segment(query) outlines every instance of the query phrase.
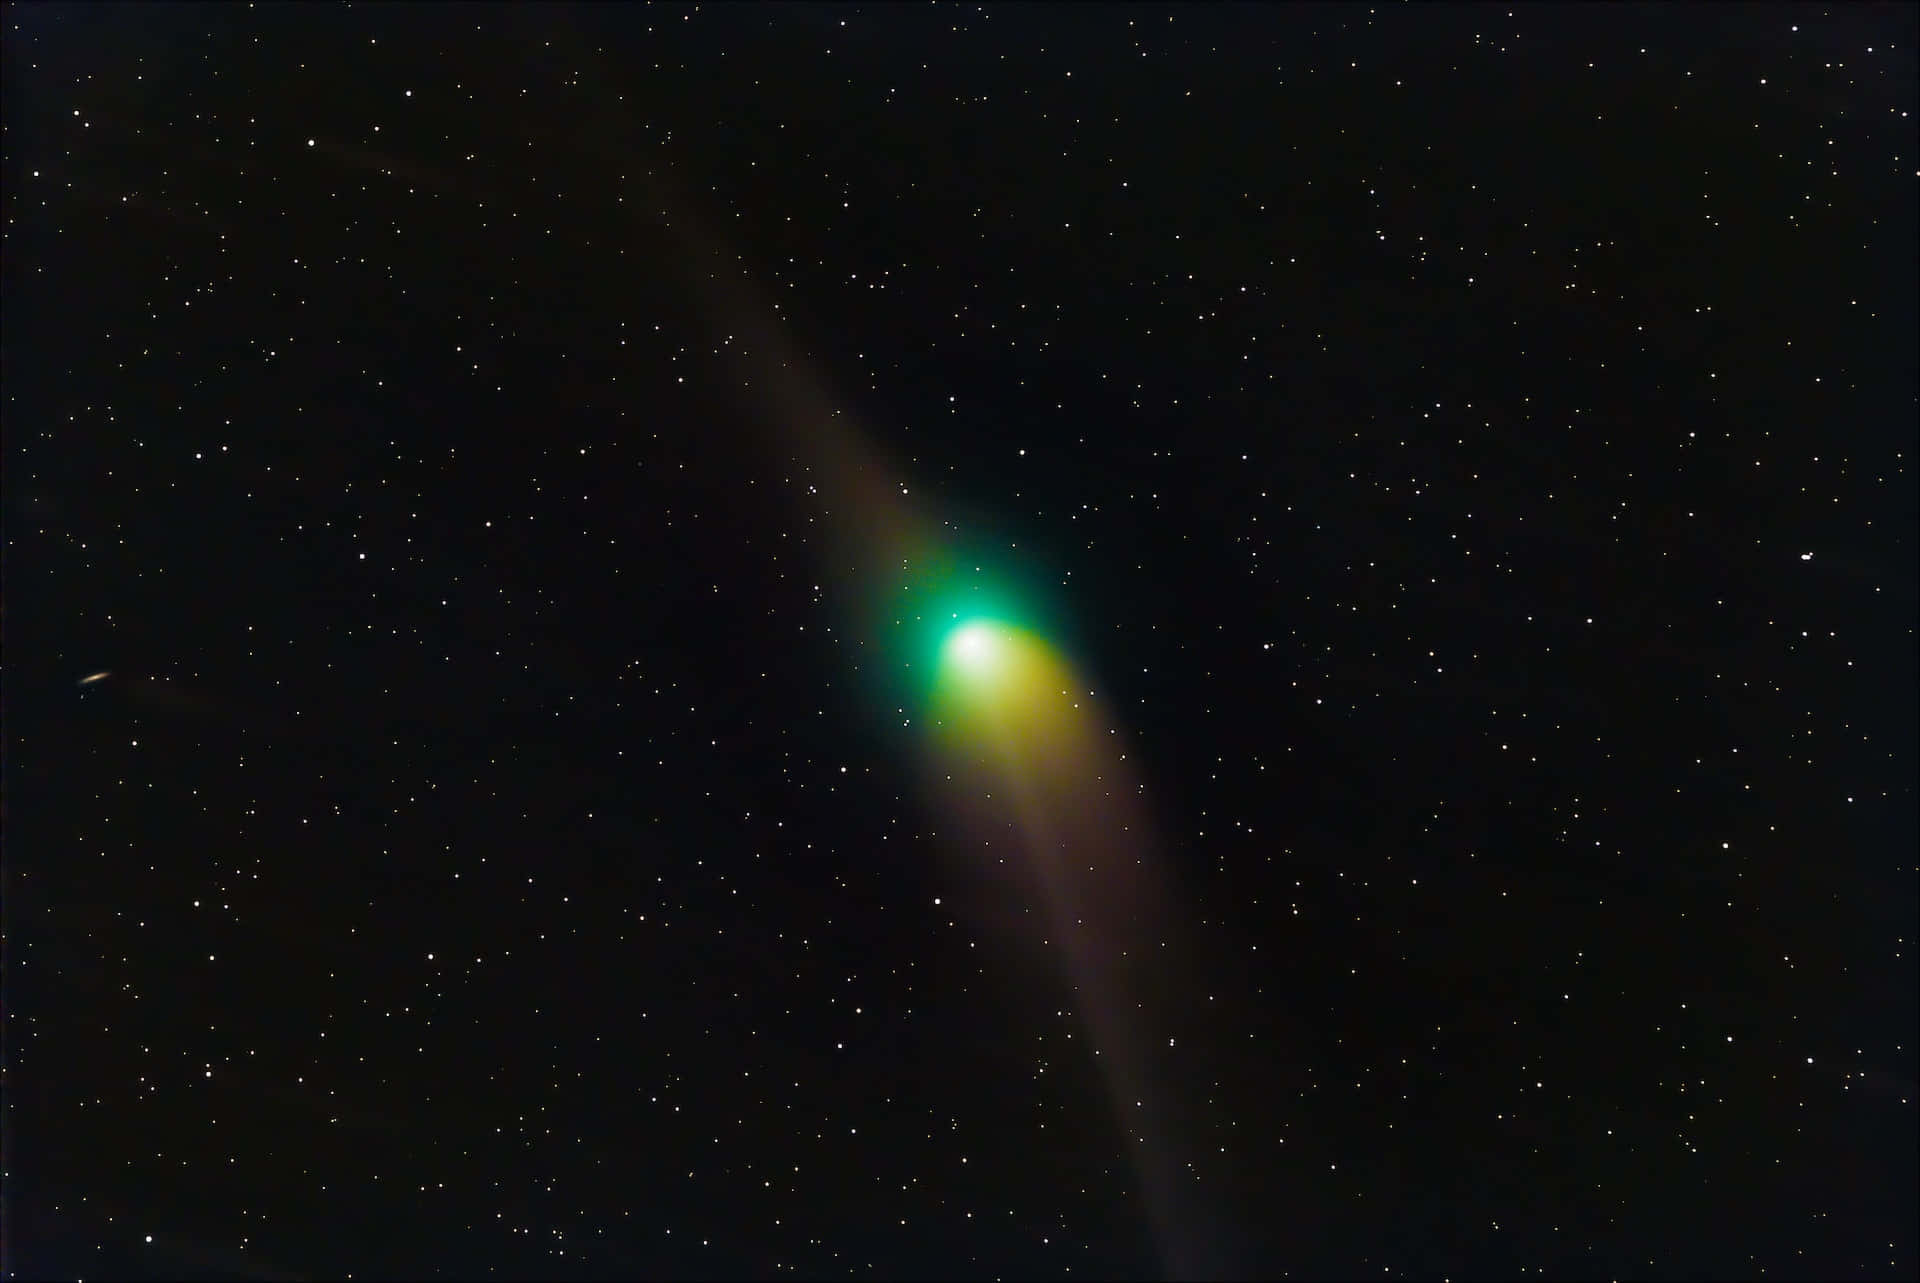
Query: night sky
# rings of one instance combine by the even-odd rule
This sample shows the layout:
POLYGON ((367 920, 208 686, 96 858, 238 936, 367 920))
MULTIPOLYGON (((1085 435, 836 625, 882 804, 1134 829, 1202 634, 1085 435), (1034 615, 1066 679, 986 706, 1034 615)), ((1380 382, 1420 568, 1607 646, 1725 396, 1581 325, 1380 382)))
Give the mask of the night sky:
POLYGON ((6 1250, 13 1275, 234 1278, 1915 1277, 1917 968, 1916 7, 865 6, 9 6, 4 19, 6 1250))

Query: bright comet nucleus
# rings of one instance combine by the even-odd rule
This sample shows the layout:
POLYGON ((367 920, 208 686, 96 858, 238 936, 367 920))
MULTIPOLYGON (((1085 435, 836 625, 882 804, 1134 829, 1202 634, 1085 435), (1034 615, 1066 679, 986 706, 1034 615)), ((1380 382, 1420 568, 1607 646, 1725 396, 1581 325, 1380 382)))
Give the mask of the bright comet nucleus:
MULTIPOLYGON (((1002 619, 975 617, 954 625, 940 643, 929 707, 932 721, 947 748, 988 752, 1005 766, 1044 761, 1060 766, 1083 761, 1081 715, 1075 691, 1085 685, 1057 649, 1031 631, 1002 619)), ((1029 766, 1015 767, 1023 775, 1029 766)))
POLYGON ((976 674, 990 673, 1001 650, 1001 639, 992 625, 980 620, 963 625, 954 632, 949 643, 950 652, 954 660, 976 674))

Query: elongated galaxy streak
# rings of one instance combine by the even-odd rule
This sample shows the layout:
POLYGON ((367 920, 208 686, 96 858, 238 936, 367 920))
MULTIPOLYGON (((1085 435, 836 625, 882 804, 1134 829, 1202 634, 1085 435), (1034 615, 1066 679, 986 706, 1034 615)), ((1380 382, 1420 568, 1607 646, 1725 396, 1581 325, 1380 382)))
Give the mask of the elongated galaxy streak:
MULTIPOLYGON (((1070 659, 1031 627, 1032 598, 1000 586, 999 615, 978 610, 996 585, 965 573, 958 549, 914 503, 905 471, 854 430, 813 363, 797 350, 739 267, 661 173, 634 178, 709 324, 727 340, 749 419, 770 462, 808 470, 828 540, 820 571, 865 600, 863 614, 850 622, 866 644, 920 679, 925 763, 932 788, 952 817, 979 833, 1014 825, 1022 839, 1026 881, 1046 907, 1051 945, 1086 1026, 1170 1276, 1191 1277, 1204 1269, 1190 1239, 1188 1140, 1180 1134, 1181 1084, 1157 1082, 1151 1048, 1166 1046, 1173 1014, 1166 995, 1180 991, 1172 899, 1156 865, 1138 783, 1123 760, 1119 728, 1070 659)), ((624 135, 618 120, 606 118, 610 146, 624 135)))
MULTIPOLYGON (((939 792, 950 812, 990 822, 1007 799, 1025 847, 1026 874, 1046 907, 1062 968, 1086 1023, 1170 1274, 1190 1278, 1197 1267, 1183 1244, 1181 1146, 1167 1127, 1174 1089, 1150 1081, 1146 1047, 1166 1044, 1164 1014, 1148 1008, 1146 967, 1179 965, 1165 955, 1170 899, 1155 876, 1146 820, 1134 800, 1138 786, 1109 745, 1119 740, 1085 679, 1044 640, 995 624, 963 621, 950 649, 935 662, 925 745, 933 779, 956 781, 939 792)), ((784 460, 805 461, 816 476, 834 552, 822 572, 861 579, 868 599, 885 605, 913 588, 919 570, 939 562, 942 550, 930 524, 902 502, 904 476, 845 427, 814 375, 765 320, 751 318, 738 300, 725 311, 727 332, 751 338, 728 346, 752 357, 751 381, 764 389, 763 421, 784 460)), ((911 666, 914 642, 897 634, 864 638, 911 666)), ((724 307, 724 288, 709 277, 712 303, 724 307)))
POLYGON ((1188 1140, 1177 1123, 1182 1085, 1155 1074, 1152 1050, 1171 1041, 1172 1013, 1163 1002, 1171 987, 1163 971, 1179 967, 1170 895, 1153 862, 1149 828, 1136 783, 1114 747, 1118 731, 1093 693, 1076 684, 1076 673, 1050 646, 996 620, 960 624, 947 641, 931 707, 936 764, 960 785, 948 799, 986 819, 993 811, 981 798, 1009 797, 1025 846, 1029 874, 1040 894, 1078 1009, 1092 1031, 1112 1106, 1146 1197, 1170 1276, 1199 1278, 1204 1270, 1185 1234, 1201 1220, 1190 1206, 1191 1179, 1181 1158, 1188 1140))

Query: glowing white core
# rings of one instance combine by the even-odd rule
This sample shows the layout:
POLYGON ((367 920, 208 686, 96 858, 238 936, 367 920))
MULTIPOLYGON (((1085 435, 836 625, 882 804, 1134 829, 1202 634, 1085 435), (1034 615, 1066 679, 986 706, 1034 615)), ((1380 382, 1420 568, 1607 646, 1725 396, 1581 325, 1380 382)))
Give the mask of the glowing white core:
POLYGON ((961 629, 953 639, 954 652, 957 658, 971 667, 977 669, 992 662, 999 649, 996 638, 991 628, 983 624, 972 624, 961 629))

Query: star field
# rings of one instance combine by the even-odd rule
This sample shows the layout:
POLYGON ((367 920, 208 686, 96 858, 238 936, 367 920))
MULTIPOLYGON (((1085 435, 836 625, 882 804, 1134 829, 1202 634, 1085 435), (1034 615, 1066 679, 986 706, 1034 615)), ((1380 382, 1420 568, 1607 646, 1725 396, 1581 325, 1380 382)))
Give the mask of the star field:
POLYGON ((12 6, 5 17, 6 1062, 4 1271, 20 1277, 501 1278, 1912 1278, 1920 1255, 1916 944, 1916 17, 1912 6, 391 5, 12 6), (945 654, 968 713, 931 698, 945 654))

